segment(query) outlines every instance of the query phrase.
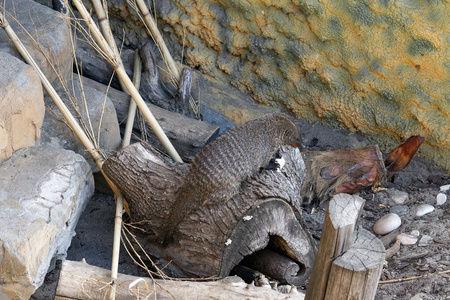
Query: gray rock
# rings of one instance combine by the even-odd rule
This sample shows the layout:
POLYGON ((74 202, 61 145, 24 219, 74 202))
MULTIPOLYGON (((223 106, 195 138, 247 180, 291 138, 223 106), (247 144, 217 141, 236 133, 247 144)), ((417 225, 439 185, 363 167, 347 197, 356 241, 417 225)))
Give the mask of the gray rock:
MULTIPOLYGON (((121 144, 120 130, 115 109, 109 97, 95 89, 86 85, 81 88, 79 77, 74 76, 73 81, 73 86, 69 90, 76 96, 69 95, 62 98, 66 104, 75 116, 81 116, 82 123, 85 130, 93 136, 98 148, 102 150, 107 156, 120 148, 121 144), (86 105, 83 103, 86 99, 86 105)), ((63 117, 50 98, 46 97, 46 102, 53 111, 47 110, 42 128, 41 144, 46 144, 71 150, 83 155, 92 167, 93 172, 100 171, 83 145, 76 136, 63 121, 63 117)))
POLYGON ((402 205, 395 205, 397 206, 392 206, 390 209, 390 213, 393 213, 398 215, 399 216, 403 216, 408 214, 410 210, 408 206, 402 205))
POLYGON ((5 159, 9 158, 13 152, 23 147, 28 147, 37 142, 40 136, 40 131, 44 116, 45 108, 43 98, 43 91, 41 83, 37 73, 33 68, 7 53, 0 51, 0 135, 0 162, 5 159))
POLYGON ((0 226, 1 230, 0 235, 0 284, 1 299, 28 299, 37 287, 41 285, 53 257, 64 258, 71 242, 78 219, 88 200, 93 195, 93 178, 89 166, 83 157, 71 151, 45 146, 40 146, 21 150, 14 153, 12 157, 0 165, 0 226))
POLYGON ((433 238, 431 236, 427 235, 423 235, 421 239, 419 241, 418 246, 423 247, 427 246, 433 243, 433 238))
POLYGON ((407 192, 402 191, 392 188, 390 188, 386 191, 391 198, 391 199, 395 204, 400 205, 406 204, 409 200, 409 196, 407 192))
MULTIPOLYGON (((65 16, 45 6, 30 0, 6 0, 2 5, 5 9, 5 16, 19 38, 25 46, 48 79, 55 87, 60 87, 60 82, 58 77, 67 82, 72 74, 73 65, 72 46, 70 30, 65 16)), ((0 29, 0 51, 7 52, 17 57, 22 59, 16 48, 4 31, 0 29)))

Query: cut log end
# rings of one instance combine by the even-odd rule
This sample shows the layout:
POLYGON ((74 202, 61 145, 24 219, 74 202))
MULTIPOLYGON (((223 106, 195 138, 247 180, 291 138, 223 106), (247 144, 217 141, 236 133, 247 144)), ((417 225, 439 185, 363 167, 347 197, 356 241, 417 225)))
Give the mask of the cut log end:
POLYGON ((287 162, 281 172, 269 170, 260 173, 245 182, 236 196, 219 205, 206 205, 191 213, 178 225, 173 234, 173 242, 165 247, 155 241, 173 203, 175 194, 183 179, 186 166, 171 164, 157 154, 151 148, 138 144, 123 149, 104 164, 105 172, 122 190, 131 207, 133 221, 145 220, 150 229, 142 242, 150 253, 172 263, 166 269, 170 275, 207 278, 213 276, 221 278, 229 275, 230 271, 246 257, 265 249, 277 252, 293 263, 283 279, 295 285, 301 285, 306 281, 312 269, 315 251, 315 245, 301 217, 300 202, 300 189, 305 176, 305 169, 300 152, 290 147, 283 148, 281 154, 287 162))

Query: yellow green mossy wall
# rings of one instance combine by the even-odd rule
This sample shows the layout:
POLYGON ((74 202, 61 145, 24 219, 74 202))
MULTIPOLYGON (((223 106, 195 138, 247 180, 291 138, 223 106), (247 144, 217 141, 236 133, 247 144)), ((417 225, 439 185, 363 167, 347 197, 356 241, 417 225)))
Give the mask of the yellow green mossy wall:
POLYGON ((250 92, 257 101, 266 105, 281 105, 301 118, 339 123, 352 130, 372 135, 382 144, 402 140, 411 135, 419 134, 427 138, 420 152, 440 166, 450 170, 450 1, 394 1, 390 0, 358 1, 311 0, 307 1, 231 0, 167 0, 155 2, 160 27, 174 52, 183 53, 185 63, 215 77, 229 82, 243 90, 250 92))

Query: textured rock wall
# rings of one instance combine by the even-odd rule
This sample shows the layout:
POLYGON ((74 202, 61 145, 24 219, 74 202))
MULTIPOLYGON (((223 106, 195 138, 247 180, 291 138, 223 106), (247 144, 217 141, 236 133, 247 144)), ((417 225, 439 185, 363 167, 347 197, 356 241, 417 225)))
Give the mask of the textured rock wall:
MULTIPOLYGON (((420 134, 428 138, 420 151, 441 166, 450 169, 450 88, 450 24, 448 20, 450 5, 444 1, 330 1, 273 1, 265 0, 253 1, 172 0, 155 2, 159 25, 168 40, 174 53, 181 53, 183 48, 185 63, 252 93, 256 100, 266 105, 281 105, 302 118, 340 123, 350 129, 372 135, 382 144, 405 138, 414 134, 420 134)), ((127 36, 128 42, 133 42, 145 35, 139 25, 133 24, 134 16, 130 16, 122 1, 111 0, 111 16, 128 19, 113 25, 117 28, 125 27, 136 33, 127 36)))
POLYGON ((45 111, 43 89, 37 73, 33 68, 16 58, 4 52, 0 51, 0 153, 0 162, 10 157, 13 152, 23 147, 29 147, 39 140, 41 133, 40 129, 43 122, 45 111))

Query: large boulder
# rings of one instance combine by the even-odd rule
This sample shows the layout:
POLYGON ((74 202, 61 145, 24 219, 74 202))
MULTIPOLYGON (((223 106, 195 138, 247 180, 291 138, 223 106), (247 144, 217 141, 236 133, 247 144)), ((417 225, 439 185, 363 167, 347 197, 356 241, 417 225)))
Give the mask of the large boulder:
MULTIPOLYGON (((450 6, 443 2, 344 1, 270 1, 200 0, 195 2, 184 0, 154 1, 159 26, 173 54, 179 57, 183 52, 185 63, 249 92, 262 104, 287 108, 301 118, 342 124, 351 130, 369 134, 386 149, 394 146, 394 142, 415 134, 426 136, 426 141, 420 152, 441 166, 450 169, 450 95, 448 91, 450 82, 450 25, 448 21, 450 6)), ((133 11, 120 0, 110 0, 110 18, 114 20, 112 26, 120 37, 126 27, 125 42, 136 43, 147 37, 144 27, 133 11)))
MULTIPOLYGON (((70 85, 68 94, 60 94, 63 100, 76 118, 94 142, 94 145, 107 156, 113 153, 121 147, 121 143, 120 130, 116 112, 111 99, 102 92, 88 85, 83 85, 83 78, 74 74, 73 79, 70 85)), ((62 115, 49 97, 45 98, 46 103, 50 109, 46 110, 45 117, 42 128, 42 135, 39 143, 71 150, 83 155, 92 167, 93 172, 99 171, 97 166, 79 139, 67 125, 62 115)))
MULTIPOLYGON (((48 79, 58 89, 61 85, 60 79, 65 83, 69 81, 73 67, 73 59, 71 35, 68 19, 63 15, 45 6, 30 0, 7 0, 2 2, 0 9, 21 41, 25 46, 48 79)), ((19 58, 22 58, 18 51, 4 30, 0 30, 0 51, 7 52, 19 58)))
POLYGON ((0 286, 0 299, 28 299, 33 293, 36 288, 42 284, 53 257, 64 258, 75 233, 75 227, 82 211, 93 193, 93 177, 89 166, 83 157, 71 151, 45 146, 40 146, 16 151, 11 158, 0 164, 0 221, 0 286))
POLYGON ((7 53, 0 51, 0 135, 0 162, 10 157, 14 151, 24 147, 29 147, 39 140, 41 125, 42 125, 45 111, 43 89, 38 75, 33 68, 7 53))

